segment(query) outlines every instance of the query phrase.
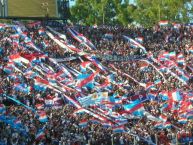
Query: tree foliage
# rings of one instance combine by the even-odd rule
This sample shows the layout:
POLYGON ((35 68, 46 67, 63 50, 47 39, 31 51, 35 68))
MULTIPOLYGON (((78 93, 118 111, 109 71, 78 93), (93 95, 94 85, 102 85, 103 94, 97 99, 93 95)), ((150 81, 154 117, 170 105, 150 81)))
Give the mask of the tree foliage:
POLYGON ((140 24, 144 26, 152 26, 157 23, 161 20, 167 20, 175 22, 189 22, 192 16, 193 15, 190 15, 193 11, 191 0, 134 0, 134 3, 132 3, 128 0, 76 0, 76 4, 71 8, 71 16, 72 16, 71 20, 76 23, 80 23, 88 25, 98 24, 108 24, 112 25, 117 24, 127 26, 129 23, 134 22, 140 24))

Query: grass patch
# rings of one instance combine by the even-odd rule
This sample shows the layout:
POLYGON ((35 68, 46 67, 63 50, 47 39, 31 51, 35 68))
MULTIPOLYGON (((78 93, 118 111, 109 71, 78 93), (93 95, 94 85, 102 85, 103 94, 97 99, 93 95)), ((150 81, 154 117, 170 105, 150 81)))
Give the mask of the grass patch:
POLYGON ((42 8, 41 4, 46 1, 48 4, 49 13, 49 17, 56 17, 56 0, 8 0, 8 16, 12 16, 29 17, 44 17, 46 13, 45 9, 42 8))

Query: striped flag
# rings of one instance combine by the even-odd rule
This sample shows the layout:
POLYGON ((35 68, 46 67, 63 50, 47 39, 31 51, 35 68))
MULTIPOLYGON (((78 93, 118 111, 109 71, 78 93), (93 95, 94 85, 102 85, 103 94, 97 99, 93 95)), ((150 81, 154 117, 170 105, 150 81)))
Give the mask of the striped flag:
POLYGON ((159 22, 159 25, 162 26, 167 26, 169 22, 170 21, 164 20, 166 21, 163 20, 159 22))
POLYGON ((162 114, 159 116, 159 120, 160 119, 164 122, 168 121, 167 120, 167 116, 166 116, 162 114))
POLYGON ((45 138, 45 134, 43 129, 40 129, 37 133, 35 137, 36 142, 37 141, 41 140, 45 138))
POLYGON ((135 111, 140 110, 142 109, 143 111, 144 107, 141 101, 140 100, 136 100, 132 102, 132 103, 124 105, 123 106, 124 109, 129 112, 132 113, 135 111))
POLYGON ((158 128, 159 129, 163 128, 163 123, 161 122, 157 122, 154 126, 154 128, 158 128))
POLYGON ((173 99, 175 101, 181 101, 182 100, 182 96, 181 96, 179 91, 170 91, 169 93, 169 97, 173 99))
POLYGON ((163 125, 164 128, 171 128, 172 126, 170 122, 165 122, 163 125))
POLYGON ((113 132, 116 133, 122 133, 126 132, 124 126, 115 126, 117 127, 113 127, 113 132))
POLYGON ((45 34, 45 30, 43 29, 39 29, 38 31, 39 35, 44 35, 45 34))
POLYGON ((85 110, 82 108, 75 110, 73 114, 80 114, 85 113, 85 110))
POLYGON ((88 121, 87 120, 83 120, 79 122, 79 126, 82 127, 86 127, 88 123, 88 121))
POLYGON ((96 48, 90 40, 89 40, 84 36, 73 29, 71 28, 66 29, 68 30, 68 31, 74 39, 83 44, 89 49, 91 50, 95 50, 96 48))
POLYGON ((187 118, 180 118, 178 121, 178 123, 182 124, 186 124, 187 122, 187 118))
POLYGON ((45 112, 46 111, 41 111, 39 114, 39 121, 43 123, 47 122, 48 120, 47 116, 45 112))
POLYGON ((81 88, 90 82, 94 80, 95 76, 97 75, 99 71, 95 71, 97 72, 94 72, 88 77, 80 82, 77 86, 80 88, 81 88))
POLYGON ((7 73, 7 74, 11 74, 13 70, 13 68, 8 66, 5 66, 3 69, 3 71, 7 73))
POLYGON ((175 58, 176 56, 176 52, 170 52, 169 55, 170 58, 175 58))
POLYGON ((136 41, 140 43, 143 43, 143 39, 145 38, 142 37, 139 37, 135 38, 136 41))

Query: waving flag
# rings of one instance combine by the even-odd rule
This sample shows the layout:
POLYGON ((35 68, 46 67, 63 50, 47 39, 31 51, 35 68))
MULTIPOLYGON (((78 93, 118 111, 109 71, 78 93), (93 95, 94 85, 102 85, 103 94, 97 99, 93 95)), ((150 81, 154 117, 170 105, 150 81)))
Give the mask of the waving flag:
POLYGON ((166 21, 163 20, 159 22, 159 25, 162 26, 167 26, 169 22, 170 21, 164 20, 166 21))
POLYGON ((140 43, 143 43, 143 39, 145 38, 142 37, 139 37, 135 38, 136 41, 140 43))
POLYGON ((161 122, 157 122, 154 126, 154 128, 158 128, 159 129, 163 128, 163 123, 161 122))
POLYGON ((131 38, 124 35, 123 34, 124 39, 125 39, 130 43, 137 46, 138 47, 142 49, 144 53, 147 53, 146 49, 144 49, 146 48, 142 46, 142 45, 131 38))
POLYGON ((86 127, 88 123, 88 121, 87 120, 83 120, 79 122, 79 126, 82 127, 86 127))
POLYGON ((159 96, 162 97, 163 100, 168 100, 169 96, 168 98, 168 92, 164 91, 163 91, 159 93, 159 96))
POLYGON ((178 121, 178 123, 182 124, 186 124, 187 122, 187 118, 180 118, 178 121))
POLYGON ((6 25, 5 24, 1 24, 0 22, 0 30, 4 28, 6 25))
POLYGON ((126 132, 124 126, 116 126, 118 127, 113 127, 113 132, 116 133, 122 133, 126 132))
POLYGON ((45 112, 46 111, 41 111, 39 114, 39 121, 43 123, 47 122, 48 120, 47 116, 45 112))
POLYGON ((129 112, 132 113, 135 111, 140 110, 142 109, 142 111, 144 107, 143 106, 142 102, 140 100, 136 100, 132 102, 132 103, 124 105, 123 106, 124 109, 129 112))
POLYGON ((67 29, 68 31, 74 39, 81 43, 83 43, 88 49, 93 50, 91 49, 95 50, 96 48, 88 39, 81 34, 74 30, 75 29, 69 28, 67 29))
POLYGON ((153 89, 151 90, 156 90, 156 89, 153 83, 151 82, 150 82, 146 84, 146 90, 148 90, 153 89))
POLYGON ((8 66, 5 66, 3 70, 5 72, 8 74, 11 74, 13 70, 13 68, 8 66))
POLYGON ((82 62, 80 66, 81 70, 81 72, 85 72, 87 67, 92 63, 89 61, 85 61, 83 62, 82 62))
POLYGON ((177 63, 181 65, 185 65, 185 59, 183 58, 179 58, 181 59, 177 59, 177 63))
POLYGON ((169 92, 169 97, 173 99, 175 101, 181 101, 182 100, 182 96, 181 96, 179 91, 173 91, 169 92))
POLYGON ((164 128, 171 128, 172 126, 170 122, 165 122, 163 125, 164 128))
POLYGON ((75 110, 73 114, 81 114, 85 113, 85 110, 82 108, 75 110))
POLYGON ((54 97, 53 97, 49 95, 49 97, 48 95, 45 99, 45 105, 48 106, 53 106, 54 102, 53 98, 54 100, 54 97))
POLYGON ((162 83, 160 79, 157 79, 154 83, 154 84, 159 85, 163 84, 162 83))
POLYGON ((81 88, 90 82, 94 80, 95 76, 97 75, 99 71, 97 71, 93 73, 88 77, 80 82, 77 86, 80 88, 81 88))
POLYGON ((40 129, 37 133, 35 137, 35 140, 38 141, 44 139, 45 137, 44 129, 40 129))
POLYGON ((159 117, 163 122, 166 122, 167 120, 167 116, 161 114, 159 117))
POLYGON ((43 29, 39 29, 38 31, 39 35, 44 35, 45 34, 45 30, 43 29))
POLYGON ((193 47, 191 47, 187 50, 192 54, 193 54, 193 47))
POLYGON ((0 114, 1 114, 5 113, 6 109, 4 104, 0 104, 0 114))
POLYGON ((170 58, 175 58, 176 56, 176 52, 170 52, 169 55, 170 58))
POLYGON ((44 104, 37 104, 35 105, 38 110, 40 110, 44 108, 44 104))

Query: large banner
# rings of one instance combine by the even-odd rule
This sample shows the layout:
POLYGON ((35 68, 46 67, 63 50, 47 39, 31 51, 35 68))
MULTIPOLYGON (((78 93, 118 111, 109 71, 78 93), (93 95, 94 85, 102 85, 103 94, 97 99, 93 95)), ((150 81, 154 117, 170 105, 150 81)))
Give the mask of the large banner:
MULTIPOLYGON (((94 57, 102 60, 109 61, 125 61, 138 60, 143 59, 146 57, 144 56, 126 56, 112 55, 95 55, 94 57)), ((59 59, 56 59, 57 62, 71 61, 79 58, 81 56, 73 56, 71 57, 59 59)))
POLYGON ((127 56, 113 55, 96 55, 97 58, 108 61, 127 61, 136 60, 143 59, 146 57, 144 56, 137 56, 139 55, 131 56, 127 56))

